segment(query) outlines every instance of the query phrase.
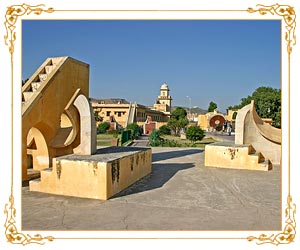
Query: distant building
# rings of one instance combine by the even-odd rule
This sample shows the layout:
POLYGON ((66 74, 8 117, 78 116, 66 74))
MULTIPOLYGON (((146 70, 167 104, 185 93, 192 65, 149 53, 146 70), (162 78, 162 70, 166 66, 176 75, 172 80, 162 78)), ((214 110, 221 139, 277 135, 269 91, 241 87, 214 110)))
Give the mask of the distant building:
POLYGON ((154 110, 157 110, 162 112, 170 117, 171 115, 171 103, 172 99, 170 95, 169 96, 169 91, 170 91, 166 82, 164 82, 161 87, 160 90, 160 94, 157 99, 156 102, 153 107, 154 110))
POLYGON ((227 113, 226 117, 227 121, 231 122, 235 122, 236 117, 237 115, 237 111, 238 113, 239 109, 235 110, 228 109, 227 112, 227 113))
POLYGON ((191 122, 198 122, 198 113, 192 113, 188 112, 187 115, 188 120, 191 122))
POLYGON ((166 83, 163 83, 160 89, 160 94, 158 97, 156 102, 153 107, 149 107, 139 104, 135 103, 131 103, 124 99, 118 98, 104 99, 100 99, 90 98, 90 102, 93 108, 94 112, 98 114, 102 118, 103 122, 106 121, 110 122, 112 118, 117 122, 117 126, 124 128, 129 124, 134 122, 141 126, 144 126, 147 120, 151 116, 151 121, 155 123, 156 130, 163 125, 167 123, 170 117, 171 113, 171 102, 172 98, 169 94, 169 89, 166 83))

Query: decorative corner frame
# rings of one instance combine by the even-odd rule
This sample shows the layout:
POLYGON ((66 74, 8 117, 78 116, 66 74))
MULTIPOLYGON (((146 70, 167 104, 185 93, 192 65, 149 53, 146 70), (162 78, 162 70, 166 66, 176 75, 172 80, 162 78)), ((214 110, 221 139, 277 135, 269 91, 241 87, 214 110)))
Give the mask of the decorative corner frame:
MULTIPOLYGON (((13 161, 13 156, 12 154, 11 183, 11 193, 9 197, 9 203, 5 204, 4 213, 6 216, 6 220, 4 225, 7 241, 13 244, 20 244, 25 245, 33 243, 44 245, 46 241, 52 242, 55 238, 51 236, 44 237, 39 234, 32 236, 18 232, 16 224, 16 210, 14 202, 13 189, 13 170, 14 166, 13 161)), ((294 8, 288 5, 282 5, 276 4, 269 6, 258 4, 256 9, 248 7, 247 12, 251 13, 255 13, 257 12, 262 15, 265 15, 269 13, 273 15, 278 15, 284 19, 286 26, 285 39, 287 43, 288 63, 288 83, 290 87, 290 57, 292 52, 292 48, 296 43, 296 37, 295 33, 296 23, 296 14, 294 8)), ((45 8, 44 4, 33 6, 26 4, 14 5, 7 7, 4 25, 5 25, 6 33, 4 36, 5 45, 9 46, 9 52, 11 55, 11 62, 12 76, 13 74, 13 64, 14 44, 16 40, 16 34, 15 30, 18 17, 22 16, 26 14, 28 15, 32 13, 39 15, 45 12, 50 13, 56 11, 52 8, 45 8)), ((262 234, 258 237, 254 236, 247 237, 248 242, 257 241, 256 244, 260 245, 269 243, 275 245, 292 243, 294 241, 296 234, 296 220, 295 222, 296 205, 292 203, 292 198, 290 194, 290 182, 289 182, 287 202, 287 207, 285 210, 286 224, 282 232, 277 234, 273 234, 269 236, 262 234)), ((13 77, 11 81, 12 94, 13 92, 13 77)), ((289 172, 289 179, 290 177, 290 164, 288 164, 289 172)), ((290 140, 287 146, 290 147, 290 140)), ((290 127, 289 129, 289 136, 290 134, 290 127)))
MULTIPOLYGON (((288 65, 288 110, 290 110, 290 81, 291 77, 290 64, 291 63, 290 59, 292 51, 292 47, 296 44, 296 37, 295 33, 296 25, 296 14, 294 8, 288 5, 282 5, 276 4, 269 6, 258 4, 257 9, 249 8, 246 10, 250 13, 255 13, 257 12, 262 15, 270 14, 275 15, 282 17, 286 25, 285 38, 287 43, 288 65)), ((287 207, 285 210, 286 224, 282 232, 277 234, 273 234, 269 236, 262 234, 258 237, 253 236, 249 236, 246 240, 251 241, 257 240, 259 242, 255 242, 259 245, 268 243, 276 245, 283 244, 288 244, 294 241, 296 234, 296 222, 295 217, 296 209, 296 205, 292 203, 292 197, 290 193, 290 159, 288 159, 288 186, 287 207)), ((290 152, 290 127, 288 127, 288 152, 290 152)), ((290 115, 288 112, 288 120, 290 125, 290 115)))
MULTIPOLYGON (((13 155, 12 153, 11 160, 11 192, 9 198, 9 203, 5 204, 4 213, 6 216, 6 220, 4 225, 5 229, 5 234, 8 242, 15 244, 20 244, 25 245, 33 243, 44 245, 46 240, 53 241, 55 237, 49 236, 43 237, 39 234, 32 236, 28 234, 24 234, 19 232, 16 225, 16 210, 14 202, 13 187, 13 172, 14 166, 13 155)), ((39 15, 44 12, 50 13, 55 12, 53 8, 44 9, 45 5, 41 4, 40 5, 32 6, 25 4, 20 5, 13 5, 8 7, 6 12, 4 26, 5 24, 6 34, 4 37, 5 45, 9 46, 9 52, 11 56, 11 73, 12 77, 11 82, 12 94, 13 92, 13 64, 14 44, 16 40, 16 34, 15 30, 18 17, 22 16, 26 14, 28 15, 32 13, 39 15)), ((12 150, 14 141, 12 140, 12 150)), ((12 125, 13 123, 13 116, 12 118, 12 125)), ((12 137, 13 139, 13 131, 12 133, 12 137)))

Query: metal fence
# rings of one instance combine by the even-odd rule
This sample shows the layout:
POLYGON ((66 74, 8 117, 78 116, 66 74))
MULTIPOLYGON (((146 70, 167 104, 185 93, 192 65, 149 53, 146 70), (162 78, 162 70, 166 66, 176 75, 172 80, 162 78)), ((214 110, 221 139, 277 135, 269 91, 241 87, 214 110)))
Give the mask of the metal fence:
POLYGON ((131 130, 124 130, 123 132, 122 130, 121 137, 121 145, 122 145, 128 141, 132 139, 132 134, 131 130))

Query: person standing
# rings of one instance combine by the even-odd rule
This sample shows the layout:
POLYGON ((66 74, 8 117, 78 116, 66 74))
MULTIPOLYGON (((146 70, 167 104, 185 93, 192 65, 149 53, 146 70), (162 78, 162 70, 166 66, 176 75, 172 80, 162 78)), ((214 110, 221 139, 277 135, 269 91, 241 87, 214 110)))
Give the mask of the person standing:
POLYGON ((229 137, 231 135, 232 127, 231 123, 227 123, 227 130, 229 137))

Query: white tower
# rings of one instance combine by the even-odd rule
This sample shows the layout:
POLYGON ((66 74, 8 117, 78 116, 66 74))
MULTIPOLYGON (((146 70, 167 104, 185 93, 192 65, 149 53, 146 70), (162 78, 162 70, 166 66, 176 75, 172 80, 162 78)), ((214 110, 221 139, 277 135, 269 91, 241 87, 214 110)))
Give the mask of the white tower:
POLYGON ((167 114, 171 114, 171 103, 172 99, 170 95, 169 96, 169 91, 170 91, 168 86, 165 81, 161 86, 160 90, 160 94, 157 99, 155 106, 154 104, 155 109, 163 112, 167 114))

